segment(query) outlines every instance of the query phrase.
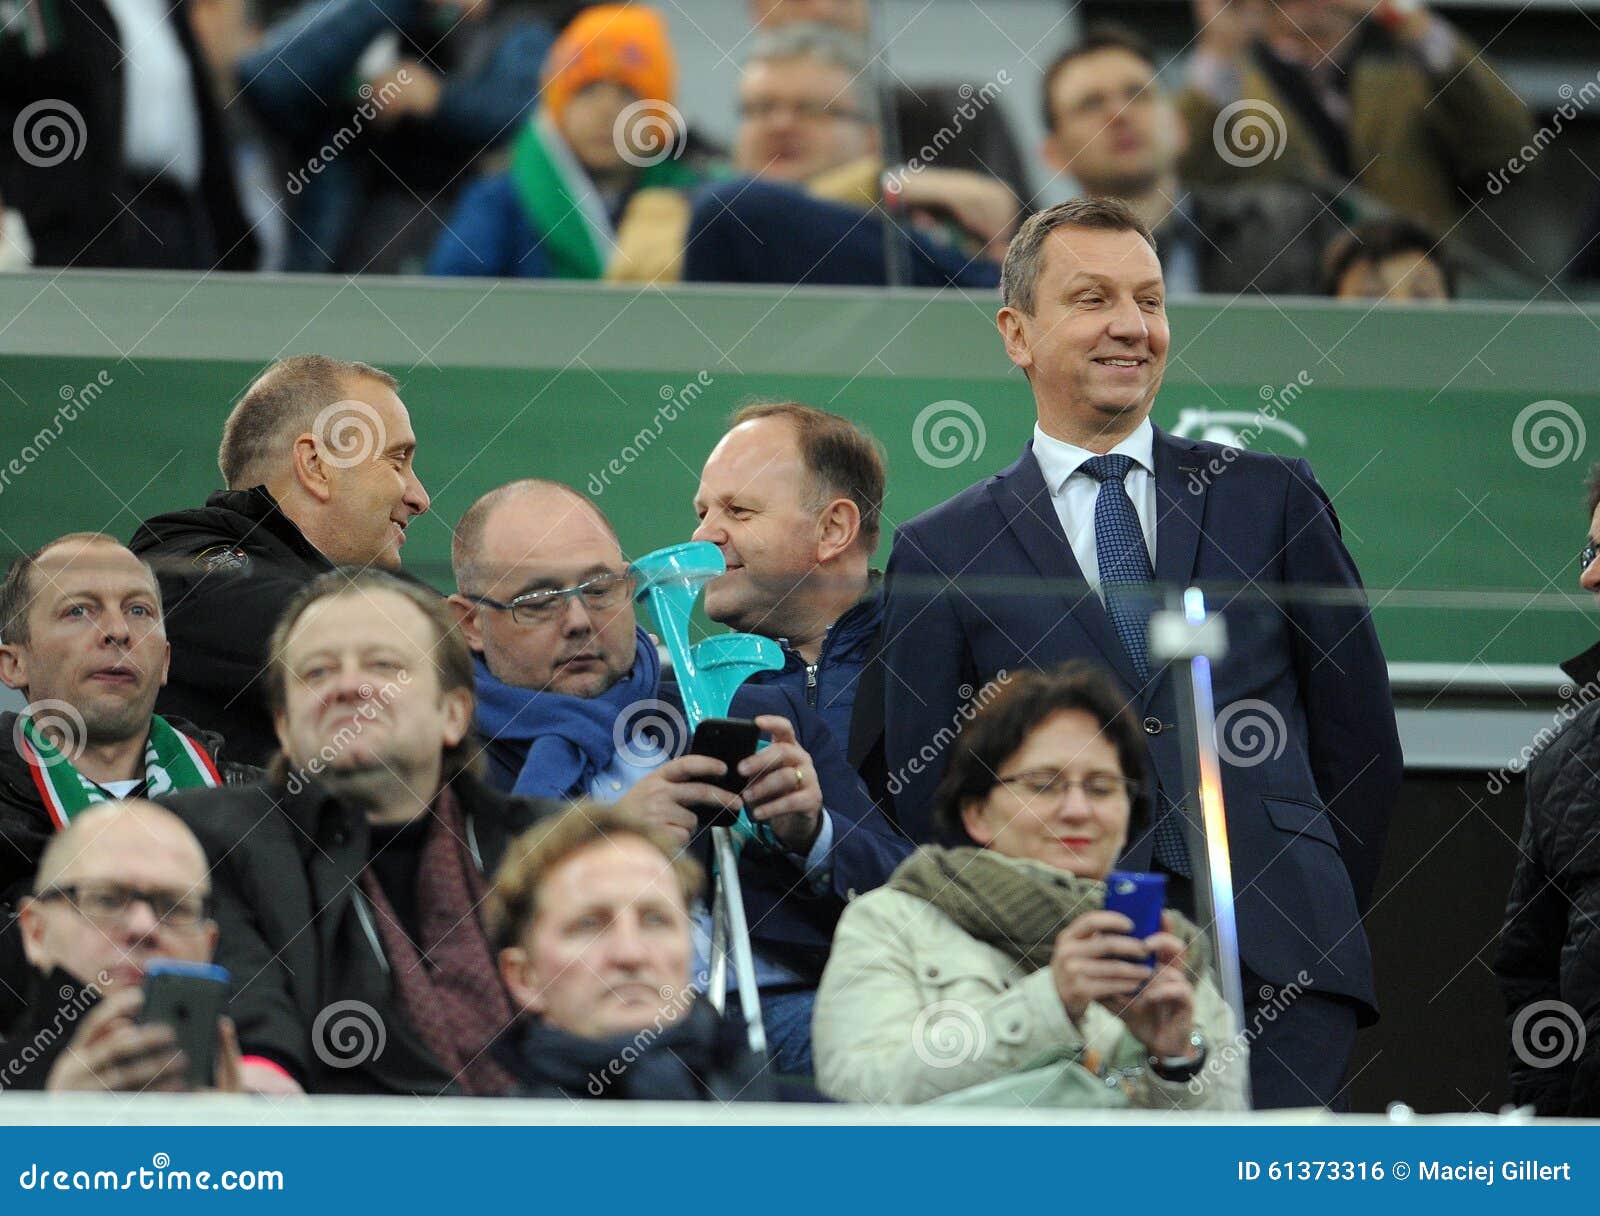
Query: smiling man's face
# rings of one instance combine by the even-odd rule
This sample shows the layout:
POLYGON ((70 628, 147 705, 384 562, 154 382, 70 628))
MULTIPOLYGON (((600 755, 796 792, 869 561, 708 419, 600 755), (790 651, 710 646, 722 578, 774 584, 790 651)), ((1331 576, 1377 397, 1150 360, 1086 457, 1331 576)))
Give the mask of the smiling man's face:
POLYGON ((1134 429, 1148 416, 1163 378, 1170 339, 1161 266, 1153 248, 1139 233, 1062 225, 1045 236, 1031 311, 1009 306, 1001 309, 998 323, 1011 361, 1027 372, 1045 430, 1056 438, 1101 452, 1134 429))
POLYGON ((30 702, 61 701, 73 707, 84 720, 85 738, 72 743, 114 743, 147 733, 157 694, 166 681, 170 651, 163 624, 159 591, 149 568, 123 546, 106 541, 67 541, 42 552, 30 575, 26 641, 10 641, 0 651, 0 676, 10 687, 25 688, 30 702))

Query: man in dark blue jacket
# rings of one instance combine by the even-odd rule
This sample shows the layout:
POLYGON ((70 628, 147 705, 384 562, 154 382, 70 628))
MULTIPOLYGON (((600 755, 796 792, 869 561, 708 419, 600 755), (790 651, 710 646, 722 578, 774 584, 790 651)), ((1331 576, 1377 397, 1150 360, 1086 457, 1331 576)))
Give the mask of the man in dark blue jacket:
POLYGON ((1119 201, 1079 200, 1043 211, 1026 223, 1008 251, 999 324, 1009 358, 1027 374, 1039 416, 1032 443, 1013 466, 900 527, 889 564, 884 640, 888 764, 906 785, 895 801, 904 829, 926 839, 931 795, 944 766, 939 744, 961 727, 962 693, 1007 670, 1080 658, 1104 664, 1118 678, 1148 737, 1154 802, 1152 830, 1128 842, 1123 867, 1166 872, 1175 907, 1192 901, 1192 869, 1180 817, 1185 788, 1176 679, 1150 655, 1146 631, 1151 583, 1167 588, 1203 583, 1246 589, 1222 602, 1231 649, 1213 671, 1246 1003, 1278 997, 1271 1017, 1247 1021, 1256 1106, 1337 1104, 1358 1021, 1376 1016, 1371 961, 1361 918, 1372 894, 1402 767, 1384 658, 1331 504, 1307 464, 1168 436, 1148 422, 1170 344, 1162 272, 1147 228, 1119 201))
POLYGON ((781 671, 758 673, 751 683, 781 688, 817 711, 867 783, 881 809, 888 813, 882 758, 883 721, 878 642, 883 603, 881 577, 869 564, 878 543, 886 473, 882 452, 871 436, 843 417, 793 402, 750 406, 738 412, 705 463, 694 505, 699 524, 692 538, 717 544, 729 571, 706 586, 705 606, 708 617, 735 630, 773 638, 782 646, 786 663, 781 671))
POLYGON ((636 624, 631 580, 612 526, 590 502, 563 485, 523 480, 492 491, 468 509, 456 531, 452 560, 459 593, 452 598, 477 661, 477 725, 486 742, 490 785, 520 794, 621 803, 680 842, 699 849, 697 808, 745 808, 757 831, 740 852, 740 871, 767 1031, 780 1072, 810 1072, 810 1008, 838 916, 850 895, 880 885, 911 849, 878 812, 823 721, 798 698, 780 689, 745 687, 733 699, 731 715, 755 720, 772 742, 740 765, 741 793, 731 793, 711 783, 726 775, 720 759, 683 753, 688 744, 679 690, 662 678, 655 644, 636 624))

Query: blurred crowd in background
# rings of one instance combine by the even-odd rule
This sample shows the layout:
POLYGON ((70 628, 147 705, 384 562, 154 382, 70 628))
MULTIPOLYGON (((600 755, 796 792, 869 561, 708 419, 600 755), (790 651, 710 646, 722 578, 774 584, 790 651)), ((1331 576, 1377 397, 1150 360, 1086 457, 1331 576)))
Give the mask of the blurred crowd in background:
MULTIPOLYGON (((1573 78, 1533 105, 1510 84, 1498 51, 1418 0, 1211 0, 1174 3, 895 6, 859 0, 763 0, 586 6, 538 0, 182 0, 0 0, 0 252, 0 269, 88 267, 582 279, 995 287, 1007 243, 1025 216, 1074 195, 1123 198, 1156 234, 1170 291, 1438 300, 1456 296, 1575 297, 1600 270, 1600 174, 1585 173, 1586 107, 1600 92, 1600 78, 1573 78), (922 59, 916 28, 1012 49, 976 52, 964 73, 922 59), (1042 20, 1011 30, 1024 9, 1042 20)), ((1494 18, 1489 44, 1527 45, 1510 10, 1494 18)))

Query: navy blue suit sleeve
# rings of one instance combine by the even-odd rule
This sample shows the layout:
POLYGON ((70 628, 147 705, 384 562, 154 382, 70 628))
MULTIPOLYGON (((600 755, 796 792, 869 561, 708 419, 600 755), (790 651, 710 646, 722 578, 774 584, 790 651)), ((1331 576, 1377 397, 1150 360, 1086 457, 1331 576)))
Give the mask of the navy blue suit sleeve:
POLYGON ((940 590, 946 577, 927 552, 920 536, 907 527, 898 531, 887 567, 883 645, 887 786, 902 832, 921 844, 940 838, 933 819, 933 795, 948 760, 947 748, 962 702, 959 691, 964 681, 970 685, 971 664, 963 632, 947 592, 940 590))
POLYGON ((781 690, 782 705, 769 710, 756 707, 759 712, 779 712, 789 719, 795 729, 797 741, 813 758, 824 804, 834 823, 834 840, 831 855, 831 892, 843 902, 853 889, 857 894, 882 885, 913 847, 873 804, 869 793, 821 716, 788 690, 781 690))
POLYGON ((1288 604, 1296 674, 1306 710, 1313 775, 1336 832, 1359 908, 1365 913, 1375 888, 1391 814, 1402 780, 1402 758, 1386 664, 1354 561, 1343 543, 1336 513, 1305 460, 1293 462, 1286 506, 1285 583, 1346 589, 1353 594, 1350 604, 1329 604, 1298 600, 1288 604))

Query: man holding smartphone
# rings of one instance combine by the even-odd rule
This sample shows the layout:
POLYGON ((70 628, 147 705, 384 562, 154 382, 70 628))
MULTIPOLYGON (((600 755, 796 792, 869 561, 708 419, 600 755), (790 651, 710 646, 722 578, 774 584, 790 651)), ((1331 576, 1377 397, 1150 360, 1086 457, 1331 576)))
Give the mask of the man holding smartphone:
MULTIPOLYGON (((146 974, 158 960, 194 965, 210 962, 218 934, 210 917, 208 868, 199 842, 176 815, 143 799, 104 803, 81 813, 45 848, 32 893, 20 909, 24 948, 33 971, 26 1011, 0 1043, 0 1090, 180 1092, 190 1089, 191 1061, 180 1047, 174 1025, 142 1018, 147 1000, 146 974)), ((215 1028, 212 1054, 214 1089, 243 1092, 237 1041, 230 1021, 217 1019, 215 1028)))
MULTIPOLYGON (((519 794, 618 803, 680 843, 702 848, 696 832, 714 812, 744 809, 764 831, 741 850, 740 876, 751 932, 766 1028, 779 1072, 809 1073, 811 1005, 837 919, 850 895, 880 885, 911 850, 876 809, 825 723, 791 690, 744 686, 733 699, 731 717, 753 721, 770 744, 730 766, 713 756, 689 754, 681 700, 675 685, 662 678, 655 645, 637 626, 630 577, 614 530, 595 506, 567 486, 529 479, 493 490, 470 508, 457 527, 452 559, 459 593, 451 598, 477 665, 478 731, 485 741, 490 784, 519 794), (731 777, 737 794, 715 784, 731 777)), ((711 919, 700 907, 696 915, 703 957, 711 919)))

